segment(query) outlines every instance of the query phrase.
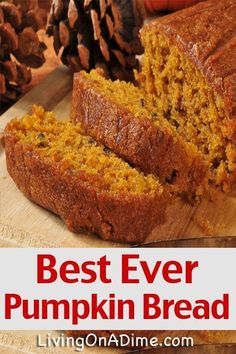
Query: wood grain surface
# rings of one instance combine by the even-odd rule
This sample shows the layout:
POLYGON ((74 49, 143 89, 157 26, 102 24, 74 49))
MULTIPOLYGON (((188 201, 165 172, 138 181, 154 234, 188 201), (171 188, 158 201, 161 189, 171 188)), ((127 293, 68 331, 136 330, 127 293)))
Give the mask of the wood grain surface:
MULTIPOLYGON (((62 221, 56 216, 27 200, 17 188, 6 171, 4 148, 0 147, 0 247, 119 247, 117 243, 102 241, 95 235, 74 234, 67 230, 62 221)), ((230 195, 218 194, 214 202, 204 199, 201 203, 194 207, 179 200, 168 208, 166 223, 156 228, 148 238, 147 242, 158 240, 164 240, 213 235, 218 236, 222 235, 231 236, 236 236, 236 203, 235 192, 230 195)), ((59 119, 63 118, 68 119, 70 111, 72 80, 71 75, 67 68, 60 66, 38 85, 29 92, 19 101, 0 117, 0 135, 9 120, 15 117, 20 117, 30 110, 32 104, 40 104, 49 110, 53 110, 59 119)), ((44 349, 36 348, 35 344, 36 332, 13 332, 2 332, 0 334, 0 353, 16 353, 20 352, 27 353, 65 353, 73 351, 73 349, 63 350, 44 349)), ((236 342, 236 332, 187 332, 183 334, 194 335, 195 343, 214 342, 236 342)), ((113 353, 115 349, 86 349, 85 353, 113 353)), ((125 351, 117 350, 120 354, 125 351)), ((121 247, 129 247, 127 244, 121 247)))

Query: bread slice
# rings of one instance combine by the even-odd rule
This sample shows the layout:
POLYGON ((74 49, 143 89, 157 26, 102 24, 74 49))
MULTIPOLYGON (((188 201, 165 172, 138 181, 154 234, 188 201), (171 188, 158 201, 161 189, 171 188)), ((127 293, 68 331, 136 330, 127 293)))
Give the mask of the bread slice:
POLYGON ((57 121, 52 113, 46 112, 40 107, 35 106, 31 115, 27 115, 20 120, 14 119, 6 127, 4 136, 7 166, 9 173, 17 185, 26 196, 34 202, 53 212, 61 217, 71 231, 77 232, 81 230, 93 231, 104 239, 122 242, 138 243, 143 241, 156 225, 164 220, 165 209, 169 201, 168 194, 153 175, 145 175, 119 158, 107 148, 96 143, 91 137, 84 135, 79 124, 63 121, 57 121))
POLYGON ((141 87, 145 92, 154 94, 158 99, 160 112, 178 123, 177 131, 187 141, 191 142, 201 151, 208 166, 208 179, 210 183, 226 191, 230 190, 236 180, 236 0, 227 0, 217 1, 213 0, 200 3, 194 7, 160 18, 145 26, 141 33, 142 42, 145 49, 141 73, 137 77, 141 87))
POLYGON ((94 70, 89 74, 83 72, 75 74, 72 104, 71 119, 75 122, 81 122, 84 131, 108 147, 131 164, 141 169, 146 173, 152 173, 158 176, 161 182, 171 186, 173 192, 186 193, 190 196, 194 194, 201 194, 206 170, 202 157, 195 145, 185 141, 178 133, 175 127, 164 117, 157 104, 155 95, 147 94, 132 84, 119 81, 113 82, 104 78, 94 70))

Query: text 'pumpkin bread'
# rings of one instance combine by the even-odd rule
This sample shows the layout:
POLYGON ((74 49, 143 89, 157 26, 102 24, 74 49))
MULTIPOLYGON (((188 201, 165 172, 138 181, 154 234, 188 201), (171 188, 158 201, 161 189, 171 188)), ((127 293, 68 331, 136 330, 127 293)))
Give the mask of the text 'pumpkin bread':
POLYGON ((51 112, 46 112, 40 107, 35 106, 31 115, 27 115, 20 119, 13 119, 7 126, 4 134, 6 157, 8 171, 16 184, 29 199, 60 216, 71 231, 77 232, 83 230, 91 231, 100 235, 103 239, 134 243, 142 242, 157 224, 163 221, 166 206, 169 200, 167 194, 154 176, 150 175, 145 175, 125 162, 104 146, 97 144, 91 137, 84 135, 79 124, 63 121, 57 121, 51 112))

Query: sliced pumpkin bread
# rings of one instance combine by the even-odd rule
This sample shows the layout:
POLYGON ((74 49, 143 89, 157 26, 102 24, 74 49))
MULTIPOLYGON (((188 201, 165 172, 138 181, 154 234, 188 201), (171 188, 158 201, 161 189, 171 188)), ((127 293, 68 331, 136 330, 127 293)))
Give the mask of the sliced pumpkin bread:
POLYGON ((163 221, 166 207, 169 201, 168 194, 153 175, 146 175, 134 168, 117 156, 106 147, 96 143, 94 139, 84 134, 80 125, 65 121, 57 121, 52 112, 46 112, 40 107, 35 106, 32 113, 25 116, 21 119, 13 119, 6 127, 4 136, 7 166, 9 173, 17 185, 26 196, 34 202, 60 216, 71 231, 77 232, 83 230, 87 230, 100 235, 103 239, 124 242, 137 243, 142 242, 157 224, 163 221))

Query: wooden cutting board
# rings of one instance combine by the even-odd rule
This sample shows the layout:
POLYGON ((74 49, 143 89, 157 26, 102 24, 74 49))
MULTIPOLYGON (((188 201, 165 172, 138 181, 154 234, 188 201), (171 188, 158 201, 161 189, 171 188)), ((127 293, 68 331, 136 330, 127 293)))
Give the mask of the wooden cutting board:
MULTIPOLYGON (((67 230, 64 224, 59 218, 27 200, 17 188, 9 176, 6 169, 4 148, 0 146, 0 247, 119 247, 119 244, 100 240, 97 236, 93 235, 74 234, 67 230)), ((218 236, 222 235, 231 236, 236 236, 236 192, 228 196, 219 193, 216 201, 203 200, 199 205, 194 207, 179 201, 169 207, 165 224, 156 228, 148 238, 147 242, 163 239, 162 240, 211 235, 218 236)), ((58 118, 69 119, 71 98, 72 82, 71 73, 61 65, 36 87, 27 94, 0 117, 0 135, 9 120, 15 117, 20 117, 29 111, 33 104, 40 104, 48 110, 53 110, 58 118)), ((34 352, 35 344, 35 337, 33 333, 25 332, 2 333, 0 335, 0 350, 2 344, 2 353, 9 345, 9 353, 19 349, 25 352, 34 352)), ((198 343, 203 340, 200 332, 196 334, 198 343)), ((236 333, 230 332, 231 340, 236 341, 236 333)), ((105 351, 96 349, 92 352, 101 353, 105 351)), ((216 335, 212 341, 218 340, 220 336, 216 335)), ((114 350, 104 350, 109 353, 114 350)), ((91 349, 84 352, 90 353, 91 349)), ((39 353, 39 348, 35 351, 39 353)), ((227 337, 229 341, 229 333, 227 337)))
MULTIPOLYGON (((0 227, 1 241, 9 243, 16 246, 26 246, 85 247, 115 247, 119 245, 111 242, 106 242, 93 235, 76 235, 68 231, 63 223, 59 218, 28 201, 16 187, 6 171, 4 148, 0 149, 0 201, 0 227)), ((236 236, 236 198, 233 192, 230 196, 219 193, 215 201, 204 200, 195 207, 179 201, 169 207, 165 224, 156 228, 148 238, 147 242, 163 239, 169 239, 200 236, 212 234, 215 236, 221 235, 230 236, 236 236)), ((72 80, 71 75, 66 68, 60 66, 43 81, 26 95, 5 113, 0 117, 0 134, 8 121, 14 117, 21 117, 31 109, 32 104, 40 104, 49 110, 53 110, 59 119, 64 118, 69 119, 71 98, 72 80)))

